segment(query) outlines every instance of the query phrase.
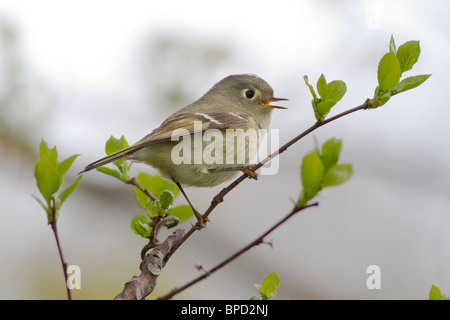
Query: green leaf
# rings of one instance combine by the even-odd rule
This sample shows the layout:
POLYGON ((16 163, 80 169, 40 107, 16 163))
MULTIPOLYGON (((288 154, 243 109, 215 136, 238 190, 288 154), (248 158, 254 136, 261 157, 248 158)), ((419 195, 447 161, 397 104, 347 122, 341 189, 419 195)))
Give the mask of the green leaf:
MULTIPOLYGON (((118 139, 111 135, 111 136, 107 141, 105 145, 105 151, 107 155, 117 152, 124 149, 128 147, 128 143, 123 135, 120 139, 118 139)), ((113 164, 118 167, 121 173, 127 174, 130 166, 130 163, 125 159, 120 159, 115 161, 114 160, 113 164)))
POLYGON ((318 92, 321 98, 318 98, 315 92, 313 87, 308 83, 308 78, 305 74, 304 79, 306 84, 309 88, 311 93, 313 96, 312 105, 315 115, 316 119, 319 121, 323 121, 330 110, 345 94, 346 90, 346 85, 343 81, 339 80, 335 80, 330 83, 327 83, 324 74, 321 74, 316 84, 318 92))
POLYGON ((397 52, 396 45, 394 40, 393 35, 391 35, 389 47, 390 52, 394 52, 392 53, 397 54, 397 52))
POLYGON ((83 175, 80 175, 77 179, 64 190, 58 195, 58 200, 59 200, 57 209, 59 209, 62 204, 73 192, 81 182, 83 178, 83 175))
POLYGON ((145 172, 142 171, 137 175, 136 180, 142 187, 148 190, 150 189, 152 182, 152 180, 153 176, 145 172))
POLYGON ((317 88, 320 95, 323 101, 333 100, 335 105, 345 94, 347 89, 344 81, 339 80, 335 80, 327 84, 326 80, 324 75, 322 74, 319 79, 317 83, 317 88))
POLYGON ((326 100, 327 98, 327 83, 324 74, 323 75, 322 73, 317 82, 317 89, 320 96, 323 100, 326 100))
POLYGON ((152 194, 157 197, 160 195, 162 191, 166 190, 170 190, 173 194, 176 199, 180 191, 176 185, 165 179, 157 175, 153 176, 149 174, 144 172, 140 172, 136 178, 137 182, 146 189, 152 194))
POLYGON ((259 296, 263 296, 264 294, 263 289, 262 291, 262 286, 259 284, 254 284, 254 286, 259 294, 261 295, 259 296))
POLYGON ((107 141, 105 145, 105 151, 107 155, 109 155, 116 152, 128 147, 128 144, 123 135, 120 139, 118 139, 111 135, 111 136, 107 141))
POLYGON ((45 140, 41 139, 41 144, 40 142, 39 150, 40 158, 44 157, 45 156, 49 157, 49 153, 50 153, 47 143, 45 140))
POLYGON ((130 226, 134 233, 144 238, 149 238, 151 233, 151 228, 149 225, 149 217, 148 215, 144 213, 139 213, 141 214, 137 214, 132 218, 130 226))
POLYGON ((163 209, 168 209, 172 204, 174 200, 174 196, 172 191, 168 190, 163 190, 159 196, 159 200, 160 204, 163 209))
POLYGON ((331 138, 324 143, 322 147, 322 154, 321 156, 324 167, 325 172, 331 167, 335 165, 338 161, 341 149, 341 140, 333 138, 331 138))
POLYGON ((346 83, 340 80, 335 80, 327 84, 324 75, 322 74, 317 83, 318 91, 323 101, 318 102, 315 109, 316 113, 316 117, 319 121, 323 120, 330 110, 338 101, 342 99, 346 92, 346 83))
POLYGON ((175 207, 170 211, 170 215, 178 218, 180 222, 183 222, 192 218, 194 214, 192 208, 188 205, 180 205, 175 207))
POLYGON ((61 162, 57 165, 57 168, 62 176, 64 176, 64 175, 71 166, 72 165, 74 161, 79 155, 77 154, 78 155, 73 155, 67 158, 61 162))
POLYGON ((301 171, 301 175, 304 194, 305 198, 304 201, 306 202, 311 199, 320 191, 322 182, 324 177, 324 167, 320 156, 318 151, 314 150, 303 158, 301 171))
POLYGON ((440 289, 434 285, 433 284, 429 293, 429 300, 443 300, 443 296, 440 289))
POLYGON ((39 148, 40 154, 40 158, 47 157, 48 157, 50 161, 52 164, 56 164, 57 162, 57 153, 56 146, 51 149, 49 149, 46 141, 42 139, 39 148))
POLYGON ((420 45, 419 41, 408 41, 400 46, 397 51, 396 55, 398 59, 401 70, 401 72, 404 72, 412 69, 413 65, 417 62, 420 54, 420 45))
MULTIPOLYGON (((152 213, 155 213, 154 210, 154 201, 152 200, 140 190, 136 187, 135 188, 135 195, 138 202, 141 207, 148 210, 152 210, 152 213)), ((149 190, 151 187, 153 175, 152 177, 150 174, 144 172, 140 172, 136 178, 137 183, 147 190, 155 196, 157 197, 157 195, 156 195, 149 190)), ((156 212, 157 215, 157 210, 156 212)))
POLYGON ((261 299, 257 296, 253 296, 248 300, 259 300, 261 299))
MULTIPOLYGON (((151 210, 151 213, 155 213, 153 210, 154 210, 155 204, 154 206, 154 201, 151 199, 138 188, 136 187, 134 188, 135 192, 136 200, 137 200, 139 205, 143 208, 149 210, 149 213, 151 210)), ((157 210, 156 210, 156 214, 157 214, 157 210)))
POLYGON ((149 207, 148 205, 147 210, 151 217, 152 216, 156 216, 158 215, 160 210, 159 210, 158 206, 154 205, 150 199, 149 202, 149 207))
POLYGON ((308 78, 306 75, 303 77, 305 82, 309 89, 313 97, 313 101, 316 102, 318 99, 313 87, 313 86, 308 83, 308 78))
POLYGON ((264 294, 265 297, 268 299, 275 297, 277 288, 278 287, 280 282, 279 275, 275 272, 266 276, 263 280, 261 284, 261 289, 264 294))
POLYGON ((348 180, 351 177, 352 173, 352 165, 348 164, 337 164, 329 168, 325 175, 322 185, 322 187, 336 186, 341 184, 348 180))
POLYGON ((301 177, 303 188, 299 198, 296 204, 298 209, 306 206, 309 200, 313 199, 322 188, 326 187, 335 186, 343 183, 351 177, 352 173, 352 166, 349 164, 338 164, 339 157, 341 149, 341 140, 332 137, 323 144, 320 152, 318 147, 303 158, 301 168, 301 177))
MULTIPOLYGON (((170 191, 175 199, 180 192, 177 186, 169 181, 158 176, 153 176, 145 172, 141 172, 137 175, 136 180, 140 185, 147 190, 156 197, 158 197, 165 191, 170 191)), ((152 200, 136 187, 135 188, 135 192, 136 198, 140 206, 148 210, 152 216, 154 212, 154 204, 152 200)), ((166 204, 163 203, 161 208, 168 209, 163 206, 166 204)))
POLYGON ((43 208, 46 212, 48 212, 48 208, 46 203, 45 203, 40 199, 36 196, 32 194, 32 196, 43 208))
POLYGON ((327 100, 330 99, 335 101, 335 103, 342 99, 346 92, 347 88, 345 82, 340 80, 335 80, 331 82, 330 82, 327 87, 327 100))
POLYGON ((36 179, 37 185, 39 190, 46 201, 45 203, 33 195, 33 196, 41 205, 47 213, 48 221, 50 223, 58 217, 60 207, 70 194, 72 193, 82 180, 82 176, 80 176, 69 186, 56 197, 55 194, 61 186, 63 181, 63 177, 71 166, 78 155, 74 155, 67 158, 60 162, 58 162, 58 155, 56 147, 49 149, 46 141, 42 139, 39 148, 40 157, 35 166, 35 170, 34 174, 36 179))
POLYGON ((54 193, 56 193, 62 183, 62 176, 54 165, 46 155, 38 160, 35 166, 35 172, 34 172, 37 183, 38 188, 46 201, 49 203, 54 193))
POLYGON ((121 175, 122 174, 118 171, 117 170, 102 166, 101 167, 97 167, 96 170, 98 171, 114 177, 118 179, 122 180, 121 175))
POLYGON ((379 89, 381 92, 385 92, 392 88, 398 84, 401 76, 401 68, 398 60, 396 56, 393 52, 389 52, 383 56, 379 63, 378 68, 378 77, 379 89))
POLYGON ((41 141, 39 145, 39 153, 40 157, 47 156, 48 156, 48 149, 49 151, 47 143, 44 139, 41 139, 41 141))
POLYGON ((57 159, 58 155, 57 150, 55 145, 54 147, 49 150, 49 154, 48 157, 51 162, 56 166, 57 164, 57 159))
POLYGON ((151 182, 151 186, 149 190, 153 195, 158 196, 165 190, 169 190, 172 191, 174 197, 176 198, 180 193, 180 189, 174 184, 168 180, 163 178, 159 176, 154 176, 151 182))
POLYGON ((412 76, 404 79, 398 84, 389 91, 390 95, 392 96, 399 93, 412 89, 420 85, 425 81, 432 75, 430 74, 426 75, 422 75, 412 76))
POLYGON ((336 101, 332 100, 325 100, 327 101, 322 101, 317 104, 317 106, 316 110, 319 115, 320 120, 323 120, 325 115, 326 116, 329 113, 330 109, 336 104, 336 101))

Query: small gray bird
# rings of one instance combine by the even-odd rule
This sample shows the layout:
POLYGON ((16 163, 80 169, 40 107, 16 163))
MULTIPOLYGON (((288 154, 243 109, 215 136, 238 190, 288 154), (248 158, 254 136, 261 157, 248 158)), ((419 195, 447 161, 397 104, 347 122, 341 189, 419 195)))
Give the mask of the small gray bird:
POLYGON ((286 99, 273 97, 273 89, 267 82, 255 75, 242 74, 228 76, 217 83, 198 100, 176 112, 169 117, 157 128, 136 143, 122 150, 89 164, 82 172, 88 171, 111 162, 121 159, 126 159, 145 163, 159 170, 162 175, 171 179, 179 186, 183 194, 187 198, 180 184, 201 187, 210 187, 218 185, 231 179, 236 176, 238 172, 246 169, 249 163, 257 153, 264 130, 268 128, 273 108, 285 109, 284 107, 274 106, 269 103, 286 99))

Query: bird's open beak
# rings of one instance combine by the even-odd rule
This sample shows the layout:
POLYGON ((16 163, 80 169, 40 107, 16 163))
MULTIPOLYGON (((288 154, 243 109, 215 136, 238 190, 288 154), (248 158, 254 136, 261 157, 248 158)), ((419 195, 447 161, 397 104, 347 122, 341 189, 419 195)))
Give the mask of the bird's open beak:
POLYGON ((278 101, 288 101, 288 99, 282 98, 271 97, 270 99, 266 100, 264 100, 260 101, 260 104, 266 107, 271 108, 283 109, 287 109, 286 107, 276 106, 270 104, 270 103, 278 101))

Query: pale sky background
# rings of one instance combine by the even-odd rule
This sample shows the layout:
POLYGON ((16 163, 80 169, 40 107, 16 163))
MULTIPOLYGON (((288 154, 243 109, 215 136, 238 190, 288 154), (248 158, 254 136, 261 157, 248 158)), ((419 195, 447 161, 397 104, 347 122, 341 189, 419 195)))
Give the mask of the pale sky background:
MULTIPOLYGON (((347 83, 347 93, 331 115, 360 104, 374 93, 378 61, 386 51, 392 33, 398 46, 409 40, 420 40, 422 52, 417 65, 404 76, 433 73, 432 77, 417 89, 395 96, 383 108, 356 113, 314 132, 319 143, 336 136, 343 140, 342 162, 352 162, 355 174, 347 184, 327 190, 318 198, 320 206, 296 217, 269 236, 274 246, 258 246, 218 273, 175 298, 196 299, 247 299, 257 293, 252 285, 276 270, 282 279, 277 296, 294 299, 427 299, 432 283, 450 294, 450 176, 449 109, 447 100, 450 45, 449 2, 416 0, 368 1, 162 1, 0 1, 0 26, 4 32, 0 42, 0 118, 16 137, 0 139, 0 197, 2 205, 0 216, 0 299, 65 299, 63 278, 54 241, 44 213, 31 194, 38 194, 33 175, 35 156, 24 150, 37 150, 41 137, 58 149, 61 158, 81 153, 66 178, 68 184, 85 165, 103 156, 105 142, 110 135, 125 136, 131 144, 145 135, 173 112, 198 98, 220 79, 234 73, 255 73, 271 84, 276 96, 289 98, 288 110, 275 110, 270 127, 280 129, 281 144, 313 124, 310 94, 302 79, 306 73, 313 84, 323 72, 328 80, 342 79, 347 83), (367 267, 374 264, 381 268, 381 290, 366 289, 367 267)), ((139 211, 132 188, 97 172, 91 172, 63 206, 58 226, 66 261, 81 267, 83 288, 72 293, 76 299, 112 299, 138 270, 140 249, 146 244, 129 229, 130 218, 139 211)), ((210 225, 187 241, 164 269, 152 299, 198 276, 195 263, 209 269, 248 243, 289 212, 300 191, 299 169, 302 156, 314 147, 314 136, 308 136, 281 156, 279 174, 241 183, 211 215, 210 225)), ((209 189, 186 189, 194 203, 203 211, 221 187, 209 189)), ((153 171, 143 166, 135 166, 135 170, 153 171)))

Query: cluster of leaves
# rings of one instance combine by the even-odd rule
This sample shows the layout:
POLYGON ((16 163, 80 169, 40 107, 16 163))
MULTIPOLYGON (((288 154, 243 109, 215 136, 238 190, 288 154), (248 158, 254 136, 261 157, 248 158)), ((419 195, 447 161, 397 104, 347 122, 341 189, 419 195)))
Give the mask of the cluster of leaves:
POLYGON ((429 300, 450 300, 450 295, 442 294, 440 289, 437 286, 433 285, 432 286, 429 293, 429 300))
POLYGON ((279 275, 275 272, 271 273, 264 277, 261 284, 256 284, 254 285, 259 295, 260 296, 253 296, 249 299, 252 300, 268 300, 276 297, 277 291, 280 281, 279 275))
MULTIPOLYGON (((149 238, 152 231, 152 218, 156 216, 165 217, 170 215, 178 218, 180 222, 190 219, 193 215, 193 211, 189 205, 172 206, 175 198, 179 195, 180 191, 176 185, 165 179, 159 176, 149 174, 141 171, 136 178, 136 182, 144 189, 154 196, 157 200, 153 200, 149 197, 137 187, 135 187, 135 195, 138 203, 146 212, 137 214, 132 218, 131 227, 134 233, 144 238, 149 238)), ((96 169, 99 171, 112 176, 126 183, 131 183, 131 177, 130 170, 132 162, 124 159, 113 162, 117 169, 102 166, 96 169)), ((107 155, 123 150, 129 146, 124 136, 119 139, 111 136, 106 143, 105 147, 105 151, 107 155)))
POLYGON ((347 88, 345 82, 341 80, 335 80, 329 83, 327 83, 324 75, 322 74, 319 78, 317 82, 317 90, 321 98, 318 98, 312 85, 309 84, 307 75, 304 76, 304 80, 310 91, 313 97, 312 101, 312 105, 314 112, 317 121, 323 121, 331 109, 338 101, 342 99, 346 92, 347 88))
POLYGON ((389 52, 384 55, 379 62, 377 75, 378 81, 378 85, 375 90, 374 96, 369 105, 374 108, 384 105, 391 97, 397 94, 417 87, 429 78, 432 74, 413 76, 400 80, 404 72, 411 70, 414 65, 418 60, 420 53, 420 45, 419 41, 408 41, 397 48, 393 36, 391 36, 389 47, 389 52))
MULTIPOLYGON (((403 73, 410 70, 418 60, 420 53, 419 41, 408 41, 397 48, 393 36, 391 36, 389 48, 389 52, 382 57, 378 66, 378 85, 375 90, 374 98, 367 103, 370 108, 374 108, 384 105, 393 95, 415 88, 425 81, 432 75, 421 75, 409 77, 400 81, 403 73)), ((341 142, 335 139, 330 139, 323 145, 321 154, 318 148, 305 156, 302 163, 301 177, 303 189, 297 204, 299 208, 305 206, 307 202, 314 198, 322 188, 342 184, 352 175, 352 167, 348 164, 343 165, 337 163, 341 147, 341 142)), ((319 98, 305 74, 304 80, 312 95, 312 105, 315 117, 319 123, 324 121, 331 109, 346 93, 346 85, 344 81, 338 80, 327 83, 323 73, 319 78, 316 85, 319 98)))
POLYGON ((73 155, 59 162, 56 147, 49 149, 47 143, 42 139, 38 150, 40 154, 38 161, 36 163, 34 173, 38 188, 45 201, 43 201, 36 196, 32 195, 42 206, 47 213, 48 223, 53 223, 58 218, 60 208, 63 203, 76 188, 81 181, 83 176, 81 175, 71 184, 57 195, 55 195, 60 188, 63 182, 63 177, 71 166, 78 155, 73 155))
POLYGON ((158 197, 157 201, 153 201, 135 186, 135 192, 136 198, 139 204, 146 212, 137 214, 132 218, 131 227, 135 234, 139 235, 144 238, 149 238, 152 230, 151 223, 154 216, 173 216, 178 218, 180 223, 189 219, 193 216, 193 211, 189 205, 184 205, 172 206, 175 199, 178 195, 180 191, 176 185, 161 177, 156 175, 154 176, 144 172, 140 172, 136 177, 136 181, 144 188, 154 195, 158 197))
POLYGON ((314 198, 323 188, 327 187, 340 185, 349 179, 352 174, 352 168, 351 164, 338 164, 338 161, 341 150, 341 141, 337 139, 333 138, 326 141, 322 146, 321 150, 317 147, 311 152, 304 156, 301 167, 301 179, 303 188, 297 203, 297 207, 301 208, 307 205, 308 201, 314 198))

